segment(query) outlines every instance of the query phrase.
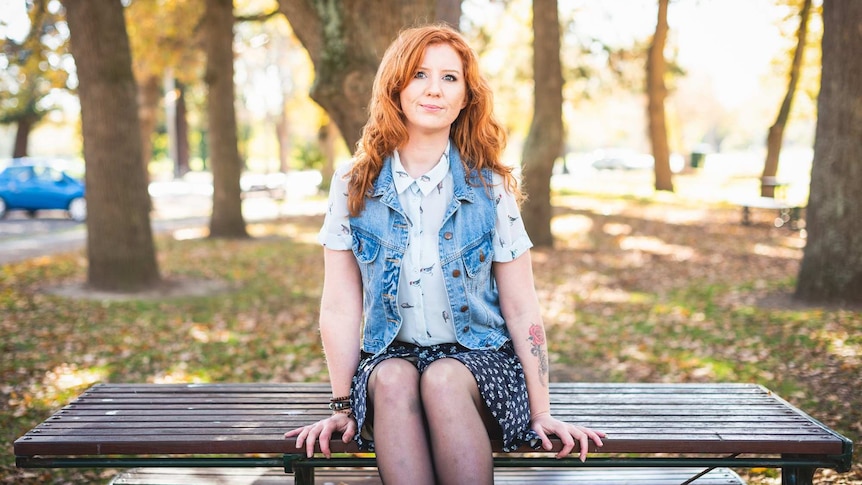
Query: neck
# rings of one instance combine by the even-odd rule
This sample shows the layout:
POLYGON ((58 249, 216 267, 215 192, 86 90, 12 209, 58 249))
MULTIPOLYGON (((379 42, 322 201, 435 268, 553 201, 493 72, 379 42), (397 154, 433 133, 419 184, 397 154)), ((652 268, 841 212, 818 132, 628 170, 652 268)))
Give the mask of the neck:
POLYGON ((426 137, 418 138, 411 136, 410 140, 403 146, 399 148, 400 161, 411 177, 417 178, 431 170, 438 163, 446 148, 448 141, 448 134, 444 137, 437 136, 432 138, 426 137))

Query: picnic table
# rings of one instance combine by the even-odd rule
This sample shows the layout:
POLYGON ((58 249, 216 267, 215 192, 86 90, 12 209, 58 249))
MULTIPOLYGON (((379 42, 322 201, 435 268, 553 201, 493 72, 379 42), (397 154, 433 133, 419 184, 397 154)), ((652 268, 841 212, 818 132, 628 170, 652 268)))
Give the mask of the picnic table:
MULTIPOLYGON (((590 457, 583 463, 576 458, 555 459, 551 453, 524 448, 510 453, 500 453, 500 443, 495 443, 495 470, 509 468, 526 482, 551 483, 548 473, 575 478, 595 474, 585 483, 602 483, 598 476, 613 477, 628 473, 659 474, 666 478, 655 483, 727 483, 741 483, 735 473, 716 482, 705 481, 735 468, 764 467, 781 468, 783 484, 810 484, 817 468, 831 468, 845 473, 851 468, 852 442, 758 384, 551 383, 552 412, 559 418, 608 432, 603 448, 592 448, 590 457)), ((218 467, 222 469, 279 468, 294 475, 296 483, 315 484, 315 468, 326 468, 325 474, 342 472, 362 475, 375 466, 374 454, 360 453, 353 443, 345 444, 334 436, 330 447, 339 454, 330 459, 319 456, 308 458, 282 435, 287 430, 310 423, 329 415, 330 385, 319 383, 226 384, 97 384, 14 442, 17 466, 28 468, 77 467, 134 468, 218 467)))

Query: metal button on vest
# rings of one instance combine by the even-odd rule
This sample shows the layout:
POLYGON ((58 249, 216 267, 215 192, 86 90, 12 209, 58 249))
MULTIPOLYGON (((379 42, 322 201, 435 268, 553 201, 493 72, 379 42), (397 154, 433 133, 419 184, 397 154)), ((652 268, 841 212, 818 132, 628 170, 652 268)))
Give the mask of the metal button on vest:
POLYGON ((465 327, 462 328, 462 332, 465 333, 467 333, 469 329, 466 325, 465 327))
POLYGON ((460 307, 460 311, 463 312, 467 312, 469 309, 470 308, 466 305, 464 305, 460 307))
POLYGON ((450 232, 445 232, 443 236, 445 240, 451 240, 453 236, 454 235, 450 232))
POLYGON ((456 277, 460 277, 461 273, 460 270, 456 269, 452 272, 452 276, 458 278, 456 277))
POLYGON ((481 251, 480 252, 479 258, 480 262, 484 262, 486 258, 484 253, 485 252, 481 251))

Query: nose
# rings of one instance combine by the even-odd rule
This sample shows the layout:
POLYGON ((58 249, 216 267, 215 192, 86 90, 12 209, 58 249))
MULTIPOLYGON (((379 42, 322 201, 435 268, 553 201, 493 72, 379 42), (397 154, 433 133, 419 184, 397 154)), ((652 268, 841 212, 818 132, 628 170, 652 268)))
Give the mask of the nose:
POLYGON ((433 96, 437 96, 441 94, 441 80, 433 77, 430 78, 426 88, 426 93, 433 96))

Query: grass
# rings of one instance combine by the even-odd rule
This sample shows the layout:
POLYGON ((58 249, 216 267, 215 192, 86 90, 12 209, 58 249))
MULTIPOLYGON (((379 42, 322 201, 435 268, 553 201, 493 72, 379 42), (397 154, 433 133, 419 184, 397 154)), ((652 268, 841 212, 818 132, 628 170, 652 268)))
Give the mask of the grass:
MULTIPOLYGON (((546 320, 554 380, 658 382, 754 382, 763 384, 859 444, 862 433, 862 396, 856 391, 862 372, 862 311, 836 308, 809 308, 790 301, 804 241, 798 233, 761 223, 741 227, 737 210, 719 204, 664 197, 606 197, 575 190, 557 198, 556 249, 534 249, 535 275, 546 320)), ((326 380, 326 371, 316 327, 323 254, 313 239, 322 219, 318 216, 303 216, 249 226, 256 238, 243 241, 158 238, 159 265, 168 280, 215 281, 225 284, 222 291, 206 296, 118 301, 65 298, 51 294, 49 288, 84 281, 87 261, 80 251, 2 266, 0 281, 2 403, 0 426, 5 449, 0 462, 0 483, 105 483, 112 472, 16 470, 11 442, 94 382, 233 382, 326 380)), ((853 472, 840 476, 823 471, 817 483, 862 483, 862 465, 857 455, 853 472)), ((752 483, 777 483, 772 471, 755 471, 747 476, 752 483)))

